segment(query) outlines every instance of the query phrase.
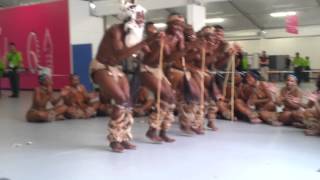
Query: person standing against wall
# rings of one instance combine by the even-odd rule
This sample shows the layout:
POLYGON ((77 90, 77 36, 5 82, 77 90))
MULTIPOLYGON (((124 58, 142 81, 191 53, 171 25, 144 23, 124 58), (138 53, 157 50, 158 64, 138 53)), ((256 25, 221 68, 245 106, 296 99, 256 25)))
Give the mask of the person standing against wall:
POLYGON ((260 73, 264 80, 267 81, 269 80, 269 73, 268 75, 269 67, 269 58, 266 53, 266 51, 262 51, 262 55, 259 57, 260 61, 259 60, 260 69, 260 73))
POLYGON ((304 60, 305 62, 304 58, 300 57, 300 53, 298 52, 297 51, 295 58, 293 59, 294 71, 295 74, 298 80, 298 86, 303 78, 304 60))
POLYGON ((9 46, 10 49, 6 56, 7 61, 6 72, 5 76, 8 77, 9 77, 12 93, 13 94, 9 97, 15 98, 19 97, 19 88, 20 90, 19 83, 19 75, 18 71, 22 66, 22 54, 16 48, 16 47, 15 43, 10 43, 9 46))
MULTIPOLYGON (((309 56, 306 56, 304 60, 303 67, 305 71, 307 71, 311 70, 310 67, 310 60, 309 56)), ((309 72, 304 72, 303 74, 304 80, 305 82, 309 82, 310 78, 309 72)))

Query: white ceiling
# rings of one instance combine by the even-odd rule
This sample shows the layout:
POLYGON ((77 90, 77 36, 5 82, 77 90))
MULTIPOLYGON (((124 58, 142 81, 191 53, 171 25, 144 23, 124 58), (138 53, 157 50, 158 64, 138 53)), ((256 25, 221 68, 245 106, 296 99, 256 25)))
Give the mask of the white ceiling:
MULTIPOLYGON (((221 17, 227 19, 220 25, 223 25, 227 31, 234 31, 252 29, 257 29, 262 30, 269 29, 282 28, 284 25, 284 18, 273 18, 268 14, 272 12, 292 10, 297 11, 299 19, 299 25, 301 26, 320 25, 320 0, 225 0, 221 2, 217 2, 205 0, 198 0, 196 1, 211 2, 204 4, 207 10, 207 18, 221 17)), ((165 22, 166 16, 173 12, 179 12, 184 15, 186 14, 185 10, 186 6, 181 6, 181 7, 153 10, 148 11, 147 18, 148 20, 158 22, 165 22)), ((26 3, 34 2, 49 1, 47 0, 0 0, 0 6, 6 7, 9 6, 14 6, 26 3)), ((152 9, 157 9, 157 3, 162 0, 137 0, 143 2, 150 1, 155 7, 152 9)), ((93 0, 96 1, 100 1, 111 2, 111 0, 93 0)), ((176 0, 171 0, 172 3, 179 2, 176 0)))
MULTIPOLYGON (((299 25, 301 26, 320 25, 320 0, 231 0, 233 1, 217 2, 213 2, 205 4, 207 12, 207 18, 214 18, 218 17, 225 18, 225 22, 221 23, 225 28, 226 30, 233 31, 251 29, 271 29, 280 28, 284 26, 284 18, 274 18, 269 15, 271 12, 286 11, 296 11, 298 15, 299 19, 299 25)), ((185 15, 185 7, 179 7, 170 9, 149 11, 147 15, 148 20, 159 22, 160 21, 165 21, 165 17, 171 12, 177 12, 181 13, 185 15)))

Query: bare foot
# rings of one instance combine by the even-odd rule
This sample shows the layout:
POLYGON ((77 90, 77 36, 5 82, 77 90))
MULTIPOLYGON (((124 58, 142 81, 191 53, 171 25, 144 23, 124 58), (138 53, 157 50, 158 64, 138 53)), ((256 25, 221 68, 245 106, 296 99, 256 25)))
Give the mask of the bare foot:
POLYGON ((158 144, 162 143, 163 140, 157 135, 157 130, 154 128, 149 128, 149 129, 146 134, 146 138, 147 136, 153 143, 157 143, 158 144))
POLYGON ((134 145, 128 142, 128 141, 125 141, 121 142, 121 144, 122 145, 124 149, 133 150, 137 149, 136 148, 136 145, 134 145))
POLYGON ((252 118, 254 119, 250 119, 250 122, 253 124, 257 124, 262 123, 262 120, 258 118, 252 118))
POLYGON ((190 129, 198 135, 201 135, 205 134, 203 130, 200 128, 192 128, 190 129))
POLYGON ((110 146, 113 152, 120 153, 122 153, 124 151, 124 147, 118 142, 113 142, 109 144, 111 145, 110 146))
POLYGON ((273 126, 282 126, 284 124, 278 121, 272 121, 271 124, 273 126))
POLYGON ((305 135, 310 136, 319 136, 320 134, 320 130, 312 129, 308 129, 304 131, 305 135))

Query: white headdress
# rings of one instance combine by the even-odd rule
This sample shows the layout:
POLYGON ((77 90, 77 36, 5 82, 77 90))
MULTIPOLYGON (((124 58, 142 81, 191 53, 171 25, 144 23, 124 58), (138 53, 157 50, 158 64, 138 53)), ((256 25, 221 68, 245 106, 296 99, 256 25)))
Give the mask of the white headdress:
POLYGON ((123 20, 128 19, 126 18, 130 18, 134 20, 136 19, 136 16, 137 12, 145 13, 148 11, 145 8, 138 4, 136 4, 125 1, 122 0, 121 3, 119 18, 123 20))
POLYGON ((144 24, 137 24, 136 21, 136 16, 138 12, 145 14, 147 10, 140 5, 132 3, 125 1, 127 2, 122 1, 120 17, 123 20, 130 20, 124 24, 124 31, 128 33, 125 38, 125 43, 127 47, 131 47, 141 42, 143 38, 144 26, 144 24))
POLYGON ((52 77, 52 70, 48 67, 40 66, 39 64, 38 69, 38 74, 41 75, 45 75, 51 77, 52 77))

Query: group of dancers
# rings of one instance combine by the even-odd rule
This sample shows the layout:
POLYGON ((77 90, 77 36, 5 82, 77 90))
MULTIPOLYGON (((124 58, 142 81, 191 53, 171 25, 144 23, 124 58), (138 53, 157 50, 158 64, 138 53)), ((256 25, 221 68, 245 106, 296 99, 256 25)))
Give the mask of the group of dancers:
MULTIPOLYGON (((293 125, 297 127, 309 128, 306 133, 312 135, 320 134, 319 123, 310 120, 320 118, 320 112, 317 94, 307 94, 308 103, 303 103, 303 94, 297 85, 297 79, 293 74, 287 77, 286 85, 279 91, 274 84, 263 81, 257 71, 231 73, 233 81, 229 81, 226 74, 216 73, 228 70, 232 61, 237 67, 241 53, 241 48, 236 44, 228 43, 224 38, 224 29, 220 25, 203 27, 199 32, 195 32, 191 25, 186 24, 184 17, 177 13, 170 14, 167 19, 167 28, 163 31, 159 31, 152 22, 145 23, 145 15, 146 11, 141 5, 130 3, 124 3, 122 10, 123 23, 111 26, 106 32, 100 44, 96 58, 91 62, 90 73, 93 82, 99 86, 100 102, 96 96, 86 92, 85 88, 79 83, 79 78, 75 75, 70 75, 70 85, 63 89, 57 97, 53 97, 50 77, 46 75, 39 75, 40 87, 35 90, 32 108, 27 112, 27 120, 36 122, 40 119, 87 118, 93 117, 99 112, 110 111, 110 119, 108 123, 108 133, 107 137, 113 152, 122 152, 127 149, 136 149, 135 145, 131 143, 132 137, 131 130, 134 120, 132 113, 132 98, 128 78, 121 68, 121 62, 133 56, 139 56, 141 60, 139 76, 142 88, 152 92, 155 98, 150 100, 142 96, 149 94, 143 92, 139 99, 145 99, 149 107, 153 107, 148 117, 148 123, 149 127, 146 131, 146 135, 153 143, 172 142, 176 141, 167 133, 175 119, 176 114, 182 132, 189 135, 196 134, 205 134, 206 127, 214 131, 218 130, 215 124, 216 119, 231 119, 246 120, 252 123, 265 123, 276 126, 285 125, 293 125), (46 105, 49 101, 53 106, 50 110, 46 109, 46 105), (103 101, 106 100, 113 100, 112 104, 103 101), (280 106, 284 108, 279 112, 280 106)), ((143 114, 145 109, 141 108, 135 111, 143 114)))

